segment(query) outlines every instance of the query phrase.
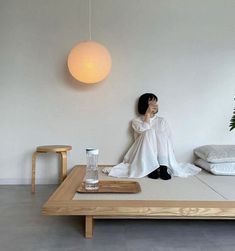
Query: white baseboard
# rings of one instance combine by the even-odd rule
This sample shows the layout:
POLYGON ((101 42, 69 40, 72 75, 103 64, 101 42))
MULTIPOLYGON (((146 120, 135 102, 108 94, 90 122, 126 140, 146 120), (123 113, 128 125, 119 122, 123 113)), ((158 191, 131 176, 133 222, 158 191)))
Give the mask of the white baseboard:
MULTIPOLYGON (((31 179, 0 179, 0 185, 30 185, 31 183, 31 179)), ((36 181, 36 185, 43 184, 58 184, 58 181, 57 181, 50 179, 37 179, 36 181)))

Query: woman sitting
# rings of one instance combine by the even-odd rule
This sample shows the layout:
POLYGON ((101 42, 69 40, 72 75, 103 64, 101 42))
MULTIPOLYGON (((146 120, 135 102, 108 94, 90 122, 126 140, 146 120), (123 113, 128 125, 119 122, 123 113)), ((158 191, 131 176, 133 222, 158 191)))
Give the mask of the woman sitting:
POLYGON ((172 145, 170 130, 167 121, 163 118, 157 116, 158 108, 158 100, 157 96, 151 93, 146 93, 139 97, 138 106, 138 111, 140 116, 132 120, 132 127, 134 130, 134 142, 126 154, 124 158, 123 162, 111 168, 104 168, 103 172, 107 173, 109 176, 118 177, 141 178, 145 176, 154 179, 160 178, 168 181, 173 176, 185 177, 197 174, 201 169, 191 164, 180 164, 176 161, 172 145))

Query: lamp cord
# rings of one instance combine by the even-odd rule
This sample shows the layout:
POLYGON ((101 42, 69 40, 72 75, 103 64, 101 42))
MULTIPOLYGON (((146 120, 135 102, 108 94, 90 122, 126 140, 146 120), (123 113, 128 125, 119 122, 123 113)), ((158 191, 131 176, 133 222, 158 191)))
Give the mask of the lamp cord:
POLYGON ((89 38, 91 41, 92 37, 91 26, 91 0, 87 0, 89 1, 89 38))

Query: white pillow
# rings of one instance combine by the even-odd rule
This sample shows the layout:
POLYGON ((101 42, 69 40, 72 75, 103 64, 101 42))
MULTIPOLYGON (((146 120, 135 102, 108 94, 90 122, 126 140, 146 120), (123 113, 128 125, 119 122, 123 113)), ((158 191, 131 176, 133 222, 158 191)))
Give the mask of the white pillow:
POLYGON ((235 162, 235 145, 204 145, 206 146, 202 146, 195 149, 194 150, 195 155, 204 160, 208 162, 215 163, 234 162, 235 162))
POLYGON ((198 159, 193 163, 198 166, 204 169, 213 174, 218 175, 235 175, 235 161, 233 164, 232 162, 228 163, 209 163, 202 159, 198 159))

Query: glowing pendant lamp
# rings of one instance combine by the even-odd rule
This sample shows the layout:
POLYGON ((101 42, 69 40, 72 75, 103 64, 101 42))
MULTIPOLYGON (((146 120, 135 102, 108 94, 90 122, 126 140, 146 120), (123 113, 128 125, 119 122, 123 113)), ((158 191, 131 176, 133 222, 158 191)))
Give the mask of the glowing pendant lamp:
POLYGON ((89 26, 90 40, 81 42, 74 47, 70 52, 68 59, 68 68, 72 76, 76 79, 83 83, 90 84, 97 83, 105 79, 108 75, 111 69, 112 62, 111 57, 107 49, 102 45, 96 42, 91 40, 91 4, 89 0, 89 26))

